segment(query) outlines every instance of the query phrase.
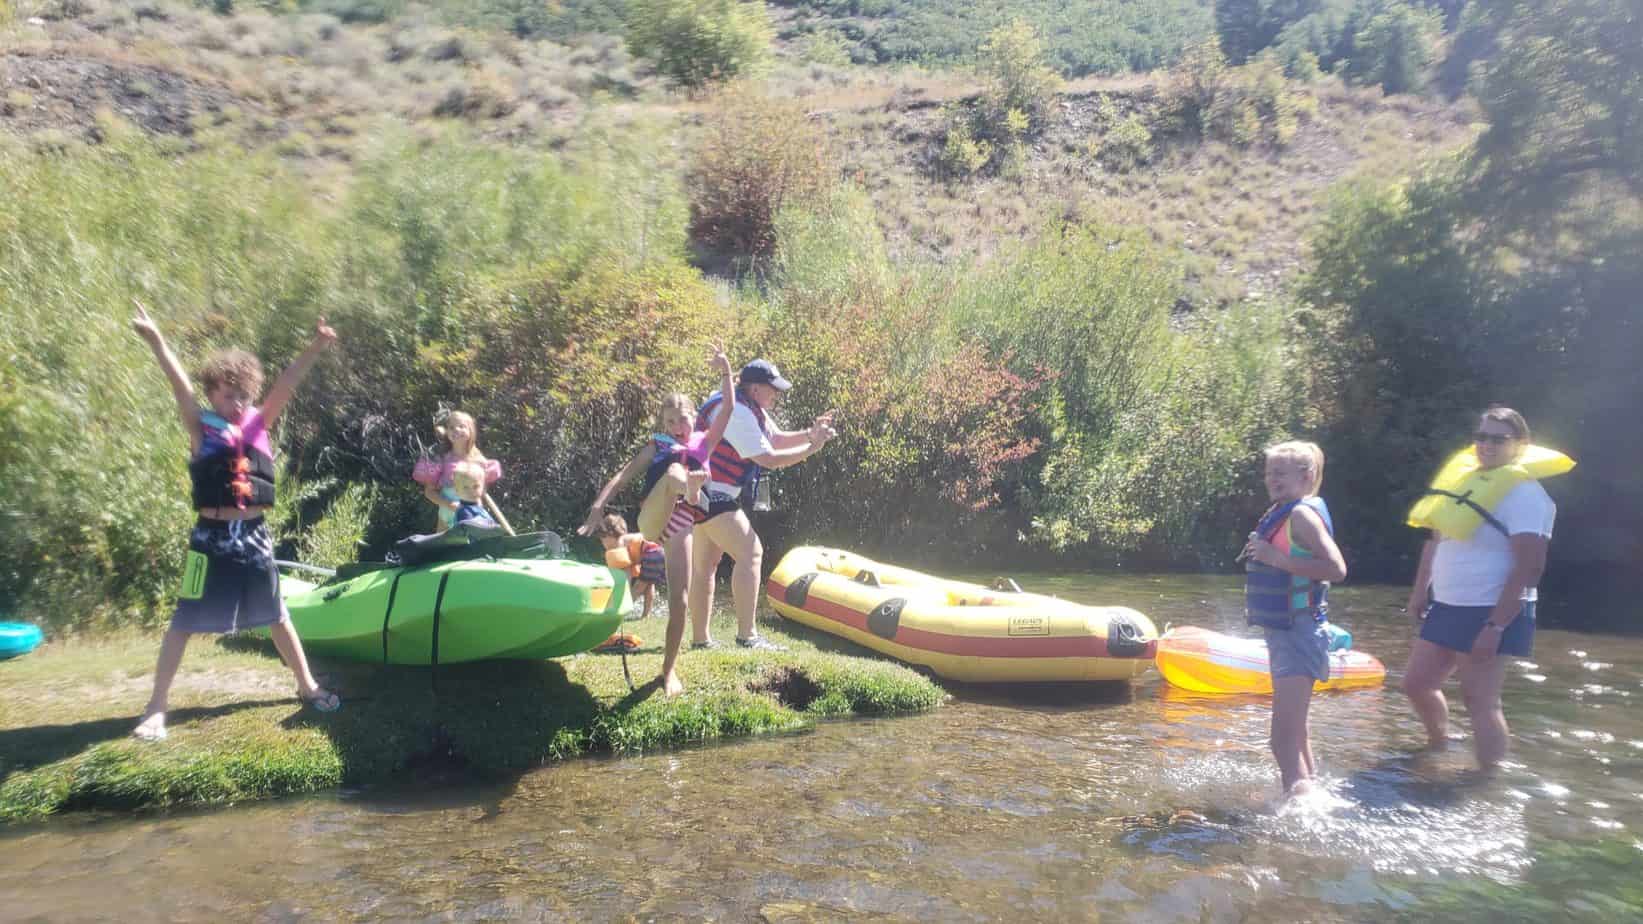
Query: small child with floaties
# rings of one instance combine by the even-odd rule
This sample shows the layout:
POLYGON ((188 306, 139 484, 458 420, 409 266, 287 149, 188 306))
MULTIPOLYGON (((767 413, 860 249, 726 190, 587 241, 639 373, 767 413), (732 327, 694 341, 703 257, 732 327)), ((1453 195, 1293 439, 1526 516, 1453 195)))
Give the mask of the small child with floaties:
POLYGON ((425 497, 438 508, 439 525, 441 532, 455 525, 471 522, 484 526, 497 526, 485 505, 487 487, 499 479, 501 472, 499 463, 484 456, 477 446, 477 428, 473 417, 461 411, 451 411, 443 424, 435 428, 442 451, 438 459, 420 459, 411 474, 414 480, 423 485, 425 497))
POLYGON ((644 601, 641 618, 648 618, 651 612, 656 586, 665 582, 666 571, 664 550, 662 544, 646 539, 641 533, 629 532, 625 518, 617 514, 609 514, 602 518, 592 534, 599 540, 606 551, 606 562, 610 567, 628 572, 631 595, 644 601))
POLYGON ((167 738, 166 716, 168 696, 191 633, 222 633, 267 626, 278 651, 295 676, 298 698, 323 713, 337 710, 341 700, 316 682, 281 598, 272 538, 263 517, 275 504, 275 473, 269 434, 304 377, 337 335, 320 317, 312 343, 279 375, 259 405, 252 402, 262 391, 263 373, 257 358, 241 350, 224 350, 212 355, 200 372, 209 406, 202 409, 190 381, 140 301, 131 326, 150 347, 171 386, 190 448, 191 505, 199 515, 189 537, 182 587, 158 656, 152 695, 133 734, 144 741, 167 738))
POLYGON ((1327 507, 1317 493, 1322 483, 1324 460, 1322 449, 1312 442, 1288 441, 1265 450, 1265 484, 1272 503, 1255 527, 1240 557, 1246 561, 1246 620, 1264 631, 1274 692, 1270 745, 1279 766, 1284 793, 1305 791, 1316 772, 1310 744, 1308 714, 1315 681, 1328 681, 1330 636, 1325 627, 1328 582, 1344 580, 1347 566, 1332 536, 1332 521, 1327 507))

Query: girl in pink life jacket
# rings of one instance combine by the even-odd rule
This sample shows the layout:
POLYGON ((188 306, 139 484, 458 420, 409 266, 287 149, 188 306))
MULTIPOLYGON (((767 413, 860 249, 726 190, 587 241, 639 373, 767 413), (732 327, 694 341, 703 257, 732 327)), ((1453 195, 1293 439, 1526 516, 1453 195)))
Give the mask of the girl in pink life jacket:
MULTIPOLYGON (((676 672, 676 662, 683 638, 687 590, 691 575, 691 539, 695 523, 706 514, 701 503, 701 491, 708 478, 709 455, 713 452, 730 418, 729 407, 702 432, 693 431, 694 409, 684 395, 672 394, 664 398, 657 418, 658 430, 618 473, 605 484, 593 502, 585 522, 577 528, 578 535, 595 535, 606 515, 604 507, 623 485, 643 475, 645 494, 639 517, 640 534, 663 547, 669 606, 669 617, 661 676, 664 693, 673 697, 685 689, 676 672)), ((711 365, 725 388, 733 387, 732 368, 722 346, 714 344, 711 365)))
POLYGON ((710 397, 699 413, 697 427, 703 427, 709 414, 716 416, 728 405, 734 410, 711 460, 709 482, 705 490, 707 505, 704 519, 696 525, 689 596, 694 648, 711 646, 708 623, 714 589, 713 576, 722 555, 729 554, 736 563, 731 584, 738 622, 737 644, 746 648, 771 650, 778 647, 757 634, 755 620, 761 574, 762 546, 740 504, 740 495, 752 482, 759 468, 777 469, 791 466, 814 454, 834 436, 831 411, 818 417, 807 431, 781 431, 772 424, 767 414, 791 385, 769 361, 756 359, 742 368, 737 387, 710 397))
POLYGON ((500 478, 500 466, 497 461, 486 458, 477 446, 477 428, 473 417, 461 411, 451 411, 443 425, 435 427, 443 451, 437 459, 420 459, 413 470, 412 479, 423 485, 425 497, 438 508, 440 530, 444 531, 457 524, 473 521, 481 525, 495 526, 495 521, 485 507, 486 489, 500 478))
POLYGON ((201 373, 210 407, 201 409, 191 382, 139 301, 132 327, 151 349, 170 384, 190 446, 191 501, 199 516, 189 538, 183 585, 157 661, 152 695, 133 734, 144 741, 165 739, 168 696, 191 633, 226 632, 267 625, 280 655, 294 673, 299 698, 324 713, 338 709, 341 700, 317 684, 279 594, 279 576, 273 558, 273 542, 263 516, 275 503, 274 468, 268 434, 321 352, 337 339, 334 331, 319 318, 313 342, 278 377, 258 407, 252 401, 262 388, 262 369, 254 356, 236 349, 214 354, 201 373))

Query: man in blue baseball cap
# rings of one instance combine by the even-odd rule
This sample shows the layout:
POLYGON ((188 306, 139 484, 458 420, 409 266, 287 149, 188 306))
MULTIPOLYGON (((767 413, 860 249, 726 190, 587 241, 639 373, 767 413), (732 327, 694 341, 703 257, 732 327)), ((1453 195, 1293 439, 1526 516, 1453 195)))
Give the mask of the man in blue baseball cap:
MULTIPOLYGON (((738 621, 737 645, 758 650, 781 650, 757 633, 755 621, 762 564, 762 545, 739 501, 745 488, 751 485, 759 469, 778 469, 794 465, 820 450, 836 433, 832 426, 832 411, 818 416, 808 430, 784 431, 774 427, 768 413, 792 385, 769 360, 757 359, 742 367, 734 396, 735 406, 723 437, 711 455, 709 481, 703 493, 707 506, 694 529, 688 607, 692 625, 692 648, 712 647, 708 624, 712 605, 715 572, 723 555, 729 554, 735 562, 731 585, 738 621)), ((705 428, 725 396, 714 394, 698 410, 697 429, 705 428)))

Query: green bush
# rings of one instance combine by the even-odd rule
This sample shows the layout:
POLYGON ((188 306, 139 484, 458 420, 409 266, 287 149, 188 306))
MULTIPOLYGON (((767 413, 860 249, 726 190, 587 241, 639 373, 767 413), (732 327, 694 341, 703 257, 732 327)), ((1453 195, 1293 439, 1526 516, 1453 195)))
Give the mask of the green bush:
POLYGON ((961 109, 954 112, 949 110, 944 143, 939 159, 943 172, 948 176, 962 179, 970 177, 984 170, 993 158, 993 144, 987 140, 975 138, 971 127, 972 119, 968 112, 961 109))
POLYGON ((1032 26, 1020 19, 991 32, 979 50, 978 72, 985 85, 976 127, 979 136, 994 140, 1018 138, 1043 131, 1056 105, 1062 81, 1047 64, 1040 36, 1032 26))
POLYGON ((1193 560, 1202 565, 1225 566, 1238 548, 1243 529, 1260 508, 1259 450, 1276 439, 1301 412, 1306 391, 1286 378, 1292 368, 1283 305, 1247 305, 1169 335, 1140 399, 1119 413, 1105 438, 1093 434, 1063 441, 1051 455, 1043 473, 1043 496, 1033 521, 1033 535, 1057 549, 1091 543, 1121 553, 1143 551, 1156 560, 1193 560))
POLYGON ((1104 134, 1092 142, 1090 152, 1106 167, 1117 172, 1127 172, 1151 161, 1155 153, 1152 140, 1152 133, 1145 121, 1139 114, 1132 113, 1113 124, 1104 134))
POLYGON ((1285 80, 1284 71, 1272 55, 1262 55, 1239 67, 1228 67, 1225 58, 1212 42, 1190 48, 1179 66, 1171 72, 1159 106, 1161 126, 1173 131, 1190 132, 1243 147, 1260 142, 1278 146, 1287 145, 1298 130, 1301 117, 1313 111, 1304 89, 1297 89, 1285 80))
POLYGON ((635 55, 652 60, 657 70, 682 87, 699 87, 712 80, 723 80, 754 73, 768 60, 773 33, 764 3, 745 0, 630 0, 627 12, 627 42, 635 55))

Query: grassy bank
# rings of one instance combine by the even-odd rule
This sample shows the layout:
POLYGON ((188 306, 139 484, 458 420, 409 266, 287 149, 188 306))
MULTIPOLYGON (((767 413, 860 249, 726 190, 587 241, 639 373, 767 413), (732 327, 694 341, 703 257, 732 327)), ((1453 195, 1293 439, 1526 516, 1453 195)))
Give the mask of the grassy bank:
MULTIPOLYGON (((0 668, 0 823, 26 822, 64 811, 219 805, 391 780, 431 763, 489 777, 518 773, 563 758, 603 752, 634 752, 806 727, 820 718, 929 710, 943 695, 928 679, 895 664, 821 651, 795 625, 780 623, 766 634, 790 646, 788 653, 750 653, 733 646, 685 653, 679 665, 688 693, 670 701, 648 683, 660 669, 663 620, 654 617, 623 625, 643 638, 646 647, 628 661, 639 690, 629 692, 618 655, 588 654, 547 662, 490 662, 429 669, 319 662, 316 670, 346 699, 341 711, 326 716, 297 706, 290 676, 266 642, 246 638, 196 639, 186 658, 172 697, 169 740, 151 745, 127 737, 151 686, 157 637, 134 634, 50 645, 0 668)), ((729 620, 714 626, 715 636, 729 643, 735 628, 729 620)))

